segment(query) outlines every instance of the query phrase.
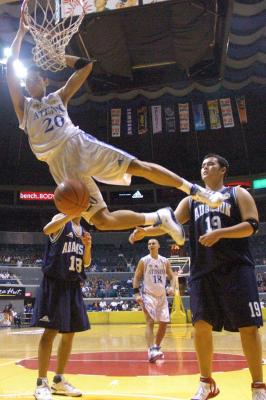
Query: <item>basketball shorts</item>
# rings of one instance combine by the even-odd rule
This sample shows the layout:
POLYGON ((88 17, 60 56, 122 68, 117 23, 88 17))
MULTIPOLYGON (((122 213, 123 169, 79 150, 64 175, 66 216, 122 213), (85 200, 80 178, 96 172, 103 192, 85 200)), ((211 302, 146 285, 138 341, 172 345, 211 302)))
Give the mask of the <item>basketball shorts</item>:
POLYGON ((200 278, 190 282, 190 301, 193 325, 198 320, 205 321, 212 325, 214 331, 221 331, 223 328, 228 331, 236 332, 242 327, 256 326, 259 327, 263 325, 262 316, 254 268, 249 266, 237 266, 229 269, 223 270, 223 268, 217 269, 200 278))
POLYGON ((90 326, 79 282, 69 282, 51 279, 45 276, 44 277, 37 293, 32 320, 32 326, 54 329, 61 333, 78 332, 90 329, 90 326))
POLYGON ((135 157, 121 150, 98 140, 94 137, 81 131, 80 133, 72 137, 61 146, 53 157, 48 163, 50 171, 56 183, 58 184, 67 178, 72 179, 78 179, 82 181, 87 185, 90 194, 91 204, 91 208, 82 216, 89 222, 92 216, 101 209, 106 208, 107 206, 97 185, 94 180, 111 185, 130 185, 131 181, 131 175, 126 172, 129 165, 135 157))
POLYGON ((160 322, 169 322, 170 320, 168 304, 167 297, 164 295, 156 297, 148 293, 143 293, 142 296, 144 307, 147 312, 152 319, 153 321, 160 322))

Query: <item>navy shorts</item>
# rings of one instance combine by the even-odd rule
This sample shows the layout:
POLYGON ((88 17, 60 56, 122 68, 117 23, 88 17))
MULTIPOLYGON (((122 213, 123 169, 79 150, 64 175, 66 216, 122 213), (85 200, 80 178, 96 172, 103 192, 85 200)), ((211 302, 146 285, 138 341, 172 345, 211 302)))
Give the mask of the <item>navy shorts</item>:
POLYGON ((190 281, 190 303, 192 315, 192 322, 193 324, 199 320, 205 321, 212 325, 214 331, 221 331, 223 328, 228 331, 236 332, 242 327, 256 326, 259 327, 263 325, 263 321, 260 304, 255 273, 254 268, 249 266, 237 266, 237 267, 217 269, 196 280, 190 281))
POLYGON ((32 320, 32 326, 54 329, 61 333, 78 332, 90 329, 90 326, 79 282, 75 282, 55 280, 48 277, 44 276, 43 280, 38 291, 36 298, 32 320))

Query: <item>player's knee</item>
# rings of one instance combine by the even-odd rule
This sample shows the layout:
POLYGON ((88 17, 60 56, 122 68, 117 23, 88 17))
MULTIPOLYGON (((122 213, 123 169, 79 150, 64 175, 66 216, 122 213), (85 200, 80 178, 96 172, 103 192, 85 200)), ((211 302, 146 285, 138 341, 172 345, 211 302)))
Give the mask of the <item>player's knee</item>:
POLYGON ((141 175, 150 169, 150 163, 136 159, 135 159, 133 160, 132 160, 128 168, 127 172, 132 175, 141 175))
POLYGON ((111 213, 106 209, 102 210, 101 210, 94 215, 91 219, 91 221, 95 227, 99 230, 110 230, 108 229, 112 228, 112 222, 111 213))

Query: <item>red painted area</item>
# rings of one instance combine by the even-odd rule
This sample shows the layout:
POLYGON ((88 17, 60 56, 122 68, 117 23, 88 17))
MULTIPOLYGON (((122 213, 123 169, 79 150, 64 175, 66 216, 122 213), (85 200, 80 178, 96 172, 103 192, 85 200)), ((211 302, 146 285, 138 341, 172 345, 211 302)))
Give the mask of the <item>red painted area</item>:
MULTIPOLYGON (((178 353, 172 352, 165 352, 165 357, 163 361, 158 361, 154 364, 148 362, 146 352, 105 352, 101 353, 93 353, 75 354, 71 355, 68 365, 65 373, 78 374, 118 376, 140 376, 163 375, 177 375, 194 374, 198 373, 198 368, 196 360, 196 356, 194 352, 182 352, 178 353)), ((223 371, 232 371, 242 369, 248 367, 243 356, 219 353, 214 355, 214 363, 213 361, 214 372, 223 371)), ((30 369, 37 369, 37 359, 24 359, 17 363, 20 365, 30 369)), ((55 371, 56 357, 53 356, 50 363, 50 370, 55 371)))

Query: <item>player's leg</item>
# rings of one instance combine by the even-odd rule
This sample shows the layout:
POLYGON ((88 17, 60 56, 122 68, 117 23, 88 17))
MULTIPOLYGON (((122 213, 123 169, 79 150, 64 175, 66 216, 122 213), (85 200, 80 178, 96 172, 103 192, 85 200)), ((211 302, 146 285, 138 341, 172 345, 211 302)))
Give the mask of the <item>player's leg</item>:
POLYGON ((63 375, 68 361, 71 353, 73 340, 75 332, 70 332, 68 333, 63 333, 60 340, 57 353, 57 357, 56 374, 53 379, 53 382, 51 388, 53 394, 69 396, 74 397, 80 397, 82 394, 82 392, 76 388, 67 381, 65 379, 63 375))
POLYGON ((194 345, 196 353, 200 375, 200 380, 199 385, 194 395, 191 400, 206 400, 215 397, 219 394, 219 390, 216 386, 215 382, 212 378, 213 341, 212 330, 221 330, 222 321, 219 304, 217 292, 213 275, 210 273, 198 279, 191 281, 190 290, 190 306, 193 317, 192 321, 194 328, 194 345))
POLYGON ((200 320, 194 324, 194 343, 201 376, 206 377, 211 377, 212 369, 213 346, 212 329, 211 325, 204 321, 200 320))
POLYGON ((65 367, 67 363, 72 349, 72 345, 74 336, 74 332, 70 332, 72 333, 62 333, 61 338, 58 346, 57 357, 56 374, 61 375, 64 373, 65 367))
POLYGON ((262 349, 261 338, 257 326, 251 326, 247 327, 239 328, 241 340, 243 351, 247 360, 248 366, 254 383, 255 382, 263 382, 263 373, 261 359, 262 361, 262 349))
POLYGON ((157 333, 156 335, 156 339, 155 341, 156 345, 160 346, 161 343, 165 335, 168 323, 166 322, 159 322, 158 327, 157 333))
POLYGON ((193 199, 208 205, 213 208, 218 207, 226 198, 226 196, 218 192, 211 192, 200 186, 195 184, 193 184, 177 175, 171 171, 157 164, 142 161, 135 159, 130 163, 126 172, 131 175, 135 176, 142 177, 152 182, 160 185, 174 187, 184 192, 189 195, 192 195, 193 199))
POLYGON ((43 333, 39 343, 38 352, 38 374, 37 383, 34 395, 36 400, 48 400, 52 399, 51 394, 50 388, 48 384, 47 373, 51 356, 52 348, 55 336, 58 332, 57 330, 51 329, 46 328, 43 333))

